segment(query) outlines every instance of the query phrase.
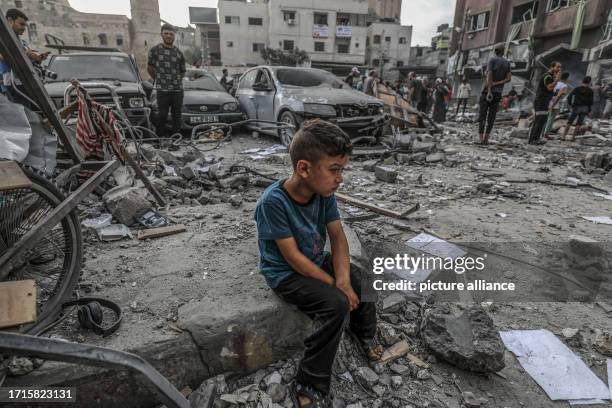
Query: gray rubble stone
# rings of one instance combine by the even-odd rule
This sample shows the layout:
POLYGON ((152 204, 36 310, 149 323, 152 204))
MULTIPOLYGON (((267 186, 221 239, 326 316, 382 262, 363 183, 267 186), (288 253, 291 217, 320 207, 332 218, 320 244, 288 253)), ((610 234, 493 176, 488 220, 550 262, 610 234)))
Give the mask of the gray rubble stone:
POLYGON ((427 369, 423 369, 418 371, 416 377, 420 380, 426 380, 432 378, 432 376, 429 370, 427 369))
POLYGON ((582 257, 601 257, 603 252, 599 242, 591 238, 579 235, 569 235, 569 247, 571 252, 582 257))
POLYGON ((427 152, 420 152, 418 153, 414 153, 410 156, 410 160, 413 162, 420 163, 425 162, 427 156, 427 152))
POLYGON ((451 156, 457 154, 459 151, 459 149, 454 147, 448 147, 444 149, 444 154, 445 152, 446 156, 451 156))
POLYGON ((396 160, 400 163, 405 163, 403 164, 410 163, 411 159, 411 155, 406 153, 397 153, 396 156, 396 160))
POLYGON ((403 383, 403 380, 401 376, 392 376, 391 379, 391 384, 393 388, 397 389, 401 387, 403 383))
POLYGON ((106 206, 109 211, 117 221, 128 226, 134 224, 139 216, 152 208, 151 204, 146 198, 139 188, 131 187, 119 186, 108 191, 103 197, 106 206))
POLYGON ((391 346, 400 340, 399 335, 394 328, 387 324, 379 324, 379 334, 381 341, 386 348, 391 346))
POLYGON ((198 170, 198 166, 194 163, 188 163, 187 165, 183 166, 180 170, 180 175, 187 180, 191 180, 199 176, 198 170))
MULTIPOLYGON (((345 408, 347 407, 345 401, 341 398, 337 396, 334 396, 332 402, 332 408, 345 408)), ((291 408, 294 408, 293 404, 292 403, 291 408)))
POLYGON ((412 152, 415 153, 419 153, 423 152, 425 153, 429 153, 433 151, 436 145, 435 143, 431 142, 423 142, 415 141, 412 145, 412 152))
POLYGON ((242 203, 243 202, 243 198, 241 195, 237 194, 235 195, 231 195, 229 199, 230 204, 235 207, 239 207, 242 203))
POLYGON ((595 349, 605 356, 612 357, 612 333, 608 331, 602 330, 597 329, 595 335, 593 342, 595 349))
POLYGON ((278 383, 280 384, 282 382, 282 378, 281 374, 277 371, 274 371, 274 372, 264 378, 264 381, 267 386, 270 386, 271 384, 278 383))
POLYGON ((452 304, 436 305, 425 311, 421 326, 421 336, 429 348, 438 356, 449 363, 466 370, 480 373, 497 372, 505 367, 504 356, 505 348, 491 318, 479 304, 462 311, 452 304))
POLYGON ((397 178, 397 171, 392 168, 384 166, 376 166, 374 170, 375 170, 375 174, 376 178, 384 182, 389 183, 395 183, 395 182, 397 178))
POLYGON ((429 163, 435 163, 440 162, 445 160, 445 153, 443 152, 438 152, 430 154, 426 157, 426 162, 429 163))
POLYGON ((403 151, 410 151, 412 146, 413 140, 413 136, 410 134, 400 134, 398 140, 398 147, 403 151))
POLYGON ((356 380, 357 381, 364 386, 371 388, 378 382, 379 377, 371 368, 367 367, 359 367, 353 375, 356 380))
POLYGON ((278 383, 273 383, 268 386, 266 393, 267 393, 270 397, 274 403, 279 403, 283 401, 285 399, 287 388, 285 385, 278 383))
POLYGON ((402 375, 407 375, 411 373, 410 367, 402 364, 396 363, 395 363, 390 366, 390 370, 395 373, 401 376, 402 375))
POLYGON ((585 154, 584 163, 585 167, 590 168, 601 168, 607 155, 607 153, 601 152, 589 152, 585 154))
POLYGON ((530 129, 531 128, 519 128, 515 127, 508 133, 508 137, 513 138, 527 139, 529 137, 530 129))
POLYGON ((378 397, 382 397, 385 393, 386 392, 386 388, 384 386, 380 385, 376 385, 371 388, 378 397))
POLYGON ((488 403, 488 399, 482 397, 478 398, 471 392, 469 391, 464 391, 466 392, 462 392, 462 397, 467 407, 471 408, 475 408, 479 407, 484 406, 488 403))
POLYGON ((612 188, 612 171, 611 169, 603 178, 603 183, 607 186, 611 188, 612 188))
POLYGON ((406 299, 401 293, 395 292, 388 296, 383 299, 382 308, 383 312, 389 313, 398 311, 406 303, 406 299))

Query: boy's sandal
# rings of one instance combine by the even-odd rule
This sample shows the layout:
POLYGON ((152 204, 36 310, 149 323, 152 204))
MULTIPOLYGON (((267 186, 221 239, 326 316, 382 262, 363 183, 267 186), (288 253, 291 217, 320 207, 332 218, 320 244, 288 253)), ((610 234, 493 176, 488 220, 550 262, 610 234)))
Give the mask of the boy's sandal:
POLYGON ((365 354, 370 361, 373 362, 379 361, 382 357, 384 350, 382 346, 376 339, 377 338, 373 338, 369 340, 364 340, 360 341, 361 346, 365 354))
POLYGON ((325 398, 317 391, 312 387, 303 385, 296 382, 294 382, 294 386, 292 388, 290 396, 293 404, 295 408, 329 408, 325 398), (311 401, 305 405, 301 406, 299 400, 299 395, 306 397, 311 401))

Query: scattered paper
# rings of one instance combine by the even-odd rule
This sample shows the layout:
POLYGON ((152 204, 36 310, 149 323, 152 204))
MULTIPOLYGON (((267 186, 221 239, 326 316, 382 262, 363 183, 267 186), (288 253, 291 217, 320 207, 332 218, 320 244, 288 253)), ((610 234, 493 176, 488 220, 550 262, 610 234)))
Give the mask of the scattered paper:
POLYGON ((589 221, 593 222, 597 224, 601 224, 612 225, 612 220, 610 217, 606 216, 587 217, 583 216, 582 218, 589 221))
POLYGON ((505 345, 517 358, 520 364, 527 372, 543 389, 551 400, 575 400, 610 399, 610 389, 586 365, 586 364, 552 333, 544 329, 540 330, 519 330, 500 332, 501 338, 505 345))
POLYGON ((125 237, 129 237, 130 239, 134 239, 130 229, 126 225, 122 224, 114 224, 101 228, 97 229, 96 231, 100 239, 104 241, 113 241, 121 239, 125 237))
POLYGON ((429 254, 443 258, 449 258, 456 259, 464 256, 468 253, 458 246, 438 238, 426 233, 421 233, 415 237, 407 241, 406 240, 406 245, 414 249, 420 250, 429 254))

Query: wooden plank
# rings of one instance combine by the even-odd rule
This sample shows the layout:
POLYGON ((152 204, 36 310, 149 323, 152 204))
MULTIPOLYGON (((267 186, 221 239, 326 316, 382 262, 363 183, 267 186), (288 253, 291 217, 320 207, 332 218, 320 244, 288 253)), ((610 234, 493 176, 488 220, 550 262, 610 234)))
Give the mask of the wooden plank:
POLYGON ((36 321, 37 316, 36 299, 36 289, 34 280, 21 280, 19 281, 10 281, 0 282, 0 328, 14 327, 19 325, 36 321))
POLYGON ((24 174, 22 170, 16 162, 12 161, 0 161, 0 191, 22 188, 27 188, 31 187, 32 183, 30 179, 24 174))
POLYGON ((181 224, 176 224, 178 225, 174 225, 163 227, 141 230, 138 233, 138 239, 141 240, 149 238, 154 238, 166 236, 183 232, 187 231, 185 225, 181 224))
POLYGON ((342 202, 362 208, 367 209, 371 211, 385 215, 395 218, 401 219, 405 219, 407 215, 419 209, 419 205, 417 204, 406 211, 401 213, 391 210, 379 207, 374 205, 355 198, 349 196, 342 193, 335 193, 336 199, 342 202))

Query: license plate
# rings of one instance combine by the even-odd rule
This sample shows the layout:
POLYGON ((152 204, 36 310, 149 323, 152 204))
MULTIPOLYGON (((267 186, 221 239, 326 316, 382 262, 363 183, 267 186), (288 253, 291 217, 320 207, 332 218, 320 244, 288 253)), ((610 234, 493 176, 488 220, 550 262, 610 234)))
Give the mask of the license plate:
POLYGON ((211 123, 218 122, 219 119, 218 116, 212 115, 202 115, 200 116, 191 116, 189 120, 191 124, 211 123))

